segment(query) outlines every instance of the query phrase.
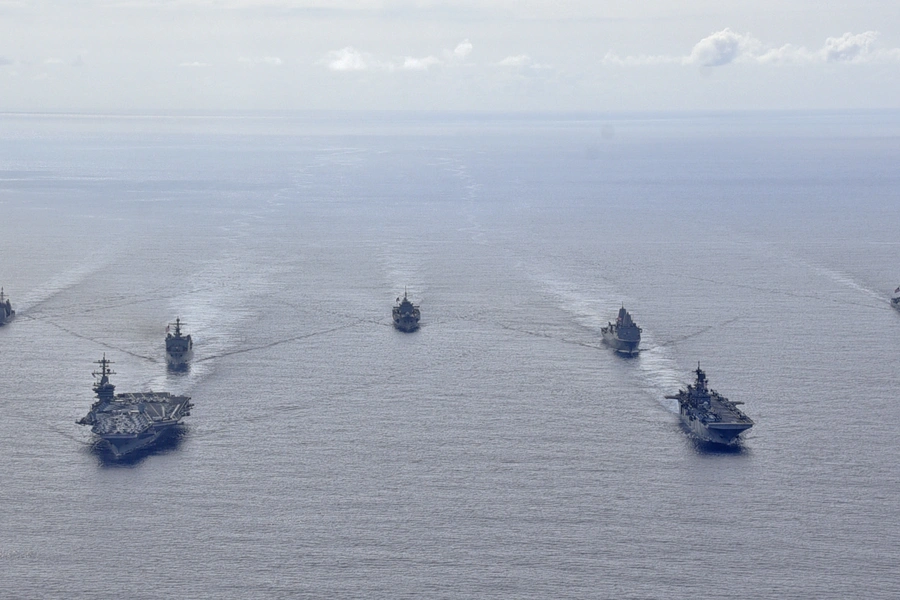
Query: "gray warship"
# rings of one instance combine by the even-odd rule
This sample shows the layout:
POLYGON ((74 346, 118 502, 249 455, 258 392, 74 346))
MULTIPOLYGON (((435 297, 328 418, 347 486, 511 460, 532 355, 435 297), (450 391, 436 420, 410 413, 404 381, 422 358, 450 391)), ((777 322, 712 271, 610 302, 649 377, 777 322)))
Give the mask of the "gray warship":
POLYGON ((109 446, 116 458, 120 457, 151 445, 164 433, 178 424, 183 417, 189 416, 192 405, 188 396, 175 396, 166 392, 139 392, 114 394, 115 386, 109 382, 109 375, 116 373, 108 368, 112 362, 106 359, 105 355, 97 362, 101 367, 100 371, 91 373, 96 379, 93 389, 97 398, 87 415, 75 423, 91 426, 93 433, 103 439, 109 446))
POLYGON ((900 285, 894 291, 894 293, 891 299, 891 304, 895 309, 900 310, 900 285))
POLYGON ((405 332, 411 332, 419 328, 420 310, 418 306, 414 305, 409 300, 405 291, 403 299, 397 298, 398 304, 392 308, 392 313, 393 323, 396 328, 405 332))
POLYGON ((0 287, 0 326, 11 320, 15 317, 15 310, 13 310, 9 299, 4 293, 2 287, 0 287))
POLYGON ((733 402, 708 387, 706 375, 698 364, 695 383, 687 386, 687 390, 681 390, 675 395, 666 396, 666 398, 678 400, 681 420, 687 429, 699 439, 717 444, 730 445, 738 443, 740 434, 752 427, 755 423, 736 407, 742 402, 733 402))
POLYGON ((631 356, 639 352, 639 345, 641 338, 641 328, 634 323, 631 316, 624 307, 620 308, 615 324, 610 322, 606 326, 601 328, 603 340, 617 352, 631 356))
POLYGON ((171 324, 167 325, 166 346, 166 352, 167 364, 169 368, 177 370, 186 369, 192 354, 192 340, 191 335, 183 335, 181 331, 181 322, 179 317, 174 324, 174 333, 170 332, 171 324))

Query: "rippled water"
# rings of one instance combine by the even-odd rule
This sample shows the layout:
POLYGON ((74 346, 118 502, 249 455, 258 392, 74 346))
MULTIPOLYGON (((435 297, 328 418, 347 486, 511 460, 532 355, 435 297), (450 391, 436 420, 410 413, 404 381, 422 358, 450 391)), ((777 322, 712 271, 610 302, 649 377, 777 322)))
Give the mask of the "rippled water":
POLYGON ((603 598, 892 598, 900 595, 897 372, 900 364, 900 316, 887 302, 900 280, 899 114, 868 114, 629 115, 575 118, 365 115, 92 116, 4 115, 0 119, 0 281, 20 314, 0 331, 4 368, 0 374, 0 594, 19 598, 168 597, 603 598), (119 463, 109 460, 78 420, 91 405, 91 369, 104 353, 115 362, 117 391, 163 390, 192 395, 195 408, 182 430, 156 450, 119 463), (688 438, 667 395, 686 383, 699 360, 716 390, 738 401, 757 424, 737 451, 714 451, 688 438), (600 344, 600 329, 624 304, 643 328, 643 352, 634 359, 619 358, 600 344), (188 373, 166 372, 163 337, 177 315, 195 339, 194 361, 188 373), (390 327, 390 306, 405 288, 422 309, 422 329, 405 335, 390 327))

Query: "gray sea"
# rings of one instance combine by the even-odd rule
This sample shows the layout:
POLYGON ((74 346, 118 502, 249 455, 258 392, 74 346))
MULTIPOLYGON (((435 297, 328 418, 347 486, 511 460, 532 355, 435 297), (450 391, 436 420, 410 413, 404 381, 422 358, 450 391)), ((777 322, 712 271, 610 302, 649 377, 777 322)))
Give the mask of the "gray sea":
POLYGON ((532 115, 298 113, 0 115, 0 282, 19 314, 0 334, 0 598, 410 598, 463 599, 900 598, 900 444, 900 314, 888 302, 900 279, 900 112, 532 115), (117 391, 167 391, 191 395, 195 408, 180 430, 151 451, 116 462, 77 421, 93 402, 91 371, 103 355, 112 360, 117 391), (670 395, 690 381, 699 362, 717 391, 738 402, 755 423, 740 447, 726 452, 697 443, 681 427, 670 395), (642 353, 633 359, 619 357, 601 344, 600 330, 624 304, 643 329, 642 353), (195 341, 195 356, 188 373, 166 372, 164 328, 178 316, 195 341), (422 308, 422 328, 406 335, 390 327, 390 308, 404 291, 422 308))

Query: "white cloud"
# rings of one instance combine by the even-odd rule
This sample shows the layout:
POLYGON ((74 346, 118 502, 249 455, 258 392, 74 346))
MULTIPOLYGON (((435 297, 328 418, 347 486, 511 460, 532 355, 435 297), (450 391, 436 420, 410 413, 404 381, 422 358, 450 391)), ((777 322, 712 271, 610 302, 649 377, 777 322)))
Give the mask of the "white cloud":
POLYGON ((454 56, 459 59, 464 59, 470 55, 472 51, 473 46, 469 39, 465 39, 457 45, 453 52, 454 56))
POLYGON ((825 45, 820 52, 821 58, 827 62, 863 62, 877 53, 873 47, 879 35, 876 31, 868 31, 863 33, 855 35, 848 32, 837 38, 831 37, 827 39, 825 45))
POLYGON ((329 51, 317 64, 323 64, 331 71, 393 71, 397 70, 414 71, 427 71, 432 67, 456 64, 463 60, 471 53, 473 46, 469 40, 465 39, 452 50, 444 50, 440 58, 434 55, 430 55, 420 58, 408 56, 402 58, 386 59, 380 59, 368 53, 360 52, 350 45, 340 50, 329 51))
POLYGON ((601 62, 606 65, 623 66, 636 66, 670 64, 693 65, 705 67, 718 67, 734 63, 777 64, 852 63, 900 62, 900 48, 886 49, 877 48, 878 32, 868 31, 858 34, 846 33, 842 36, 828 38, 823 48, 815 52, 788 43, 779 47, 768 47, 761 41, 748 33, 741 34, 726 28, 699 40, 688 56, 646 55, 622 57, 612 52, 607 53, 601 62))
POLYGON ((532 61, 528 55, 522 54, 523 55, 509 56, 496 63, 497 66, 506 67, 525 67, 531 65, 532 61))
POLYGON ((187 62, 179 64, 180 67, 195 68, 202 68, 211 66, 207 63, 193 61, 195 62, 187 62))
POLYGON ((703 39, 694 46, 690 55, 682 61, 686 64, 696 64, 702 66, 721 66, 740 59, 745 59, 754 55, 761 46, 761 42, 748 34, 738 34, 727 28, 703 39))
POLYGON ((428 70, 429 67, 442 64, 441 60, 434 56, 428 56, 424 58, 418 58, 406 57, 403 62, 401 68, 405 70, 428 70))
POLYGON ((330 51, 323 61, 331 71, 362 71, 370 69, 379 64, 370 55, 360 52, 351 46, 348 46, 340 50, 330 51))

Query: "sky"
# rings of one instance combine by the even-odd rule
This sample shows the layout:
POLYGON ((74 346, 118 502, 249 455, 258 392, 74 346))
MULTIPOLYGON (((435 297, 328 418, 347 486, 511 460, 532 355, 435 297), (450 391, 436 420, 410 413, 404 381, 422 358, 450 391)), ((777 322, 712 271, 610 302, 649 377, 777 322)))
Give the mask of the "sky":
POLYGON ((609 2, 602 0, 141 0, 0 0, 0 112, 82 111, 354 110, 524 111, 745 110, 869 109, 900 108, 900 1, 762 0, 755 2, 702 0, 609 2))

